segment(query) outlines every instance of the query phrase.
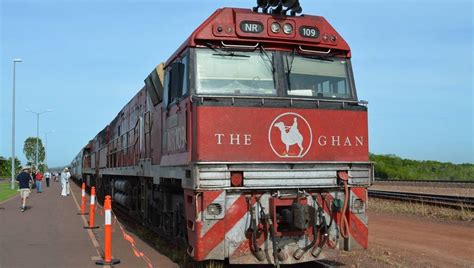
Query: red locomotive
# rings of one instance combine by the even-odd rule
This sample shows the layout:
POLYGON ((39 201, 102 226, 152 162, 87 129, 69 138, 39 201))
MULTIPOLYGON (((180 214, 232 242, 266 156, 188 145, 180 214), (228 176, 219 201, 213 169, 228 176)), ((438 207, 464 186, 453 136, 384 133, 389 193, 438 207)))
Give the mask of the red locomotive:
POLYGON ((116 209, 121 209, 162 235, 185 244, 189 255, 197 261, 228 259, 229 263, 245 264, 268 263, 277 265, 304 262, 326 257, 337 249, 366 248, 368 239, 367 190, 373 179, 373 168, 368 157, 367 103, 357 99, 351 64, 351 52, 347 43, 323 17, 297 14, 301 12, 298 1, 260 1, 254 10, 221 8, 204 21, 166 62, 157 66, 145 80, 145 85, 103 130, 85 146, 71 164, 74 175, 97 187, 98 198, 111 194, 116 209))

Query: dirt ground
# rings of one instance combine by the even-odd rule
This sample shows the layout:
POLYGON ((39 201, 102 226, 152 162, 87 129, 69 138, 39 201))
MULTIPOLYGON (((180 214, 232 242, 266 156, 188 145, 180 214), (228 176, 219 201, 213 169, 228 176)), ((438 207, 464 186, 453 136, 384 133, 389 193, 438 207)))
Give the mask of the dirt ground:
POLYGON ((343 252, 339 262, 344 263, 346 267, 474 267, 474 223, 440 221, 407 215, 398 215, 376 212, 369 212, 369 249, 349 252, 343 252))

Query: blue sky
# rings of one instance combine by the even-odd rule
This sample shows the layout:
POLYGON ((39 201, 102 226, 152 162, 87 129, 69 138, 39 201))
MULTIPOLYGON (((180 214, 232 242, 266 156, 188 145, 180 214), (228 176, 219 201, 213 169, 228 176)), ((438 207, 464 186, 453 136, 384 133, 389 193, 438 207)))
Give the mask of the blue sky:
MULTIPOLYGON (((17 119, 16 152, 24 164, 25 158, 22 153, 23 142, 27 137, 36 135, 36 117, 24 109, 39 111, 50 109, 55 111, 41 116, 40 129, 42 139, 45 131, 56 130, 48 136, 48 161, 50 166, 67 165, 80 149, 104 127, 142 86, 144 79, 154 66, 168 58, 200 23, 217 8, 226 6, 250 8, 256 2, 251 0, 231 1, 204 0, 198 1, 142 1, 98 0, 94 1, 14 0, 0 0, 0 87, 0 156, 11 156, 12 62, 13 58, 22 58, 24 62, 17 64, 17 119)), ((369 101, 369 117, 370 151, 374 153, 399 155, 404 158, 474 163, 473 108, 473 49, 473 5, 471 0, 438 1, 434 0, 392 1, 300 0, 304 13, 324 16, 351 46, 356 84, 359 98, 369 101)))

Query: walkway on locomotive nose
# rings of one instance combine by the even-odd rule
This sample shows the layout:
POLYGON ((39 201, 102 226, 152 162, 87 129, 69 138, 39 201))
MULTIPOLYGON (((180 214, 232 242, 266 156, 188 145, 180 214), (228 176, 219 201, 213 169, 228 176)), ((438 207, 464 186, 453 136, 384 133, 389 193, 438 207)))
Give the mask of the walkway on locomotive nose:
MULTIPOLYGON (((103 231, 104 217, 97 209, 95 223, 100 229, 87 230, 83 228, 89 216, 78 216, 81 195, 80 188, 71 182, 71 195, 66 197, 60 196, 60 183, 52 182, 49 188, 43 185, 43 193, 37 193, 34 188, 27 202, 28 209, 24 212, 20 212, 20 200, 19 195, 1 204, 4 209, 0 210, 0 268, 43 267, 102 267, 96 265, 95 261, 101 259, 103 255, 103 231)), ((156 251, 134 235, 121 229, 117 222, 113 228, 112 249, 113 257, 121 261, 116 267, 178 267, 178 265, 156 251)), ((89 202, 89 195, 86 201, 89 202)))

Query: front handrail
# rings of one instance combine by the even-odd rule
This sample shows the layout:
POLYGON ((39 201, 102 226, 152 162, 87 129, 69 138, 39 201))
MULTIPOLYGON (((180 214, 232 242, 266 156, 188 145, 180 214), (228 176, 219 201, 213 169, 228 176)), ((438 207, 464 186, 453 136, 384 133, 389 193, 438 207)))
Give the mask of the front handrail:
POLYGON ((222 46, 226 47, 235 48, 239 48, 254 49, 256 48, 261 44, 257 42, 255 45, 249 45, 233 44, 227 44, 223 42, 225 41, 221 41, 222 46))
POLYGON ((300 51, 308 53, 322 54, 326 55, 330 53, 331 51, 330 47, 327 51, 311 50, 307 49, 303 49, 301 45, 300 44, 299 49, 300 51))

